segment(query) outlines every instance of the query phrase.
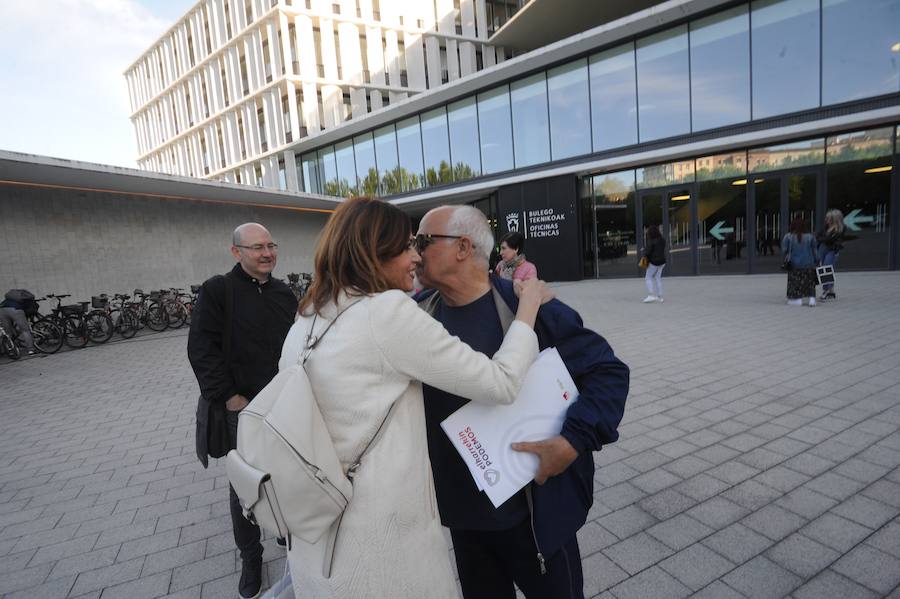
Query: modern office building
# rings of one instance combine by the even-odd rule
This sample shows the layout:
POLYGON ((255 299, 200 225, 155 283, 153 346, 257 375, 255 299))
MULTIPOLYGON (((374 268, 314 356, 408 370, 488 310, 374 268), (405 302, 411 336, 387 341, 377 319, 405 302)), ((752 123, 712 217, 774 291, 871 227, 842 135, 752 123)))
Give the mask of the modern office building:
POLYGON ((635 275, 645 225, 659 224, 669 241, 668 275, 777 272, 781 259, 778 244, 796 216, 819 228, 828 209, 841 209, 852 239, 841 256, 841 268, 854 270, 898 268, 898 246, 900 99, 900 0, 679 0, 621 3, 580 0, 533 0, 511 8, 517 11, 480 46, 503 46, 506 60, 288 144, 296 161, 289 178, 303 191, 331 195, 378 194, 418 215, 436 204, 467 202, 481 207, 496 225, 498 235, 514 229, 527 234, 527 255, 549 280, 635 275))
POLYGON ((505 59, 504 50, 485 43, 488 37, 518 5, 515 0, 201 0, 125 71, 139 153, 138 164, 141 169, 291 190, 298 190, 291 144, 419 93, 465 76, 505 59))

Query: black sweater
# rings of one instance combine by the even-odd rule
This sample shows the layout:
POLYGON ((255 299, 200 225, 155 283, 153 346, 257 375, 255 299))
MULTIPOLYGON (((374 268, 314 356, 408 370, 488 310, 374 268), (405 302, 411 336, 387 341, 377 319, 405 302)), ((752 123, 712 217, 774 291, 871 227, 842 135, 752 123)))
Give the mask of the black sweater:
POLYGON ((665 251, 666 242, 664 238, 660 237, 658 238, 649 240, 649 242, 644 253, 650 263, 656 266, 666 264, 665 251))
POLYGON ((290 288, 282 281, 273 277, 261 285, 237 264, 228 275, 218 275, 207 280, 202 286, 193 311, 187 351, 189 359, 204 397, 212 401, 223 402, 237 393, 250 400, 276 375, 283 342, 295 318, 298 302, 290 288), (231 323, 225 323, 225 276, 233 281, 233 310, 231 323), (232 326, 230 364, 226 364, 223 346, 224 326, 232 326))

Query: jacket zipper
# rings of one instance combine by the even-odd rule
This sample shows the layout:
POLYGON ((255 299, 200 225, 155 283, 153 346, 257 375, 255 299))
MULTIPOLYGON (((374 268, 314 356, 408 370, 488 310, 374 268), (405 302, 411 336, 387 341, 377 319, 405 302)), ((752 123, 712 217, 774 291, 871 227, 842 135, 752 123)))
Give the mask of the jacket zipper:
POLYGON ((536 555, 538 562, 541 576, 547 574, 546 562, 539 546, 534 524, 534 515, 532 491, 530 483, 526 488, 526 497, 529 514, 531 531, 537 552, 536 555))

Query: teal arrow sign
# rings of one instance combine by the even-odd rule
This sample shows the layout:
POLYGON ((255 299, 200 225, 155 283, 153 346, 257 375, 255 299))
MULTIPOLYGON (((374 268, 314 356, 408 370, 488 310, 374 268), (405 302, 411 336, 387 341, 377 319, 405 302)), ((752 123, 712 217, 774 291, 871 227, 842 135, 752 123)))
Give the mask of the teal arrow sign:
POLYGON ((724 241, 724 234, 731 233, 735 232, 733 227, 724 227, 725 221, 718 221, 709 231, 710 234, 720 241, 724 241))
POLYGON ((871 216, 860 215, 860 209, 855 209, 847 214, 844 218, 843 222, 848 229, 855 231, 859 231, 861 230, 857 223, 871 223, 875 219, 871 216))

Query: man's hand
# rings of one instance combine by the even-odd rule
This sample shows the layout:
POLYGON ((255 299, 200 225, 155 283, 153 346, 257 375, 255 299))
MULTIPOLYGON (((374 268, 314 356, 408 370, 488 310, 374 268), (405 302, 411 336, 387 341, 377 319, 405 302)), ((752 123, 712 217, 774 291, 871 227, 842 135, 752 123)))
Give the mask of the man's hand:
POLYGON ((239 394, 235 394, 230 398, 226 401, 225 405, 227 410, 233 412, 238 412, 244 409, 250 402, 243 396, 239 394))
POLYGON ((535 482, 541 485, 545 483, 548 478, 562 473, 579 455, 565 437, 558 435, 545 440, 533 442, 516 442, 511 444, 511 448, 516 451, 531 452, 538 456, 540 463, 538 471, 535 476, 535 482))

